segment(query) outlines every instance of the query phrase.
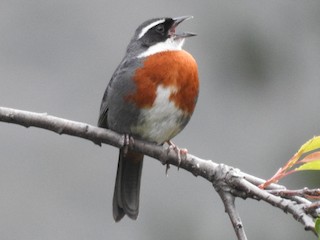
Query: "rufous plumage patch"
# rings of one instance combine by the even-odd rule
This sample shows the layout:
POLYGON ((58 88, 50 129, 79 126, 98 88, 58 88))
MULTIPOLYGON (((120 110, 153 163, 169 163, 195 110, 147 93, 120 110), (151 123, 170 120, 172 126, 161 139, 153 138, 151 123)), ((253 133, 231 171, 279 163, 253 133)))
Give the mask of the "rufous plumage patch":
POLYGON ((197 99, 199 88, 198 71, 196 62, 192 56, 187 52, 183 50, 179 50, 177 51, 166 51, 154 54, 146 58, 143 63, 143 66, 137 69, 133 79, 135 83, 136 87, 135 91, 125 96, 126 100, 133 102, 138 108, 151 108, 156 98, 157 87, 161 85, 166 88, 169 86, 177 90, 173 91, 169 98, 176 106, 187 114, 191 114, 194 110, 197 99))

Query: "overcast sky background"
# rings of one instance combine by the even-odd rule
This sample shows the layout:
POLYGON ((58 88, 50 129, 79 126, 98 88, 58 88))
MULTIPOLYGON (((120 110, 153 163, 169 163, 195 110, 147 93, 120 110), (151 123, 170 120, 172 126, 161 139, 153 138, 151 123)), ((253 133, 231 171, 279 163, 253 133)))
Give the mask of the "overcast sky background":
MULTIPOLYGON (((0 8, 0 105, 36 112, 45 112, 60 117, 96 125, 101 98, 111 76, 124 54, 125 49, 137 26, 149 17, 193 15, 194 19, 182 24, 180 29, 198 33, 197 37, 187 39, 185 47, 198 61, 201 86, 197 108, 188 126, 173 141, 179 146, 188 148, 189 152, 203 158, 225 163, 262 178, 268 178, 293 155, 304 142, 313 136, 320 134, 320 76, 320 1, 183 1, 171 0, 109 1, 97 0, 85 1, 71 0, 43 1, 1 0, 0 8)), ((173 166, 169 172, 169 177, 165 177, 165 167, 150 158, 145 158, 142 180, 140 212, 137 222, 125 218, 117 225, 112 218, 112 197, 117 163, 118 149, 105 145, 101 148, 88 141, 68 136, 60 136, 51 132, 33 128, 28 129, 15 125, 0 123, 0 239, 48 240, 115 239, 185 239, 237 239, 219 197, 209 183, 173 166)), ((259 201, 237 199, 237 204, 249 239, 312 239, 312 233, 305 233, 302 226, 279 210, 259 201)), ((291 188, 318 187, 319 173, 299 173, 281 182, 291 188)))

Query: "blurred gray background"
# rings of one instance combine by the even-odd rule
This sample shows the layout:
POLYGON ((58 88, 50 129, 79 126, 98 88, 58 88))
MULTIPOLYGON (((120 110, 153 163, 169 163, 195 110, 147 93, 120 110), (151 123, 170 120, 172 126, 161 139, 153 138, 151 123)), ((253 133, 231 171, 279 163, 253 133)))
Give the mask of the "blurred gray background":
MULTIPOLYGON (((293 155, 304 142, 313 136, 320 134, 320 83, 320 1, 191 1, 163 0, 117 1, 97 0, 85 1, 71 0, 43 1, 1 0, 0 8, 0 105, 37 112, 47 112, 52 115, 96 125, 100 102, 105 88, 114 70, 123 56, 125 49, 137 26, 151 17, 193 15, 193 19, 181 25, 181 29, 196 32, 198 36, 187 40, 185 47, 198 60, 201 83, 201 89, 198 104, 192 119, 186 129, 173 140, 179 146, 188 148, 189 152, 203 158, 225 163, 257 176, 268 178, 293 155)), ((163 166, 157 161, 146 158, 143 172, 140 215, 136 222, 126 218, 117 224, 113 221, 111 209, 118 150, 106 145, 101 148, 88 141, 68 136, 61 136, 44 130, 0 123, 0 239, 48 240, 115 239, 236 239, 233 230, 219 198, 209 183, 186 172, 172 167, 167 178, 163 166)), ((304 232, 303 227, 281 211, 262 202, 237 200, 237 204, 250 239, 316 239, 311 233, 304 232)), ((291 188, 319 186, 319 173, 298 173, 280 182, 291 188)))

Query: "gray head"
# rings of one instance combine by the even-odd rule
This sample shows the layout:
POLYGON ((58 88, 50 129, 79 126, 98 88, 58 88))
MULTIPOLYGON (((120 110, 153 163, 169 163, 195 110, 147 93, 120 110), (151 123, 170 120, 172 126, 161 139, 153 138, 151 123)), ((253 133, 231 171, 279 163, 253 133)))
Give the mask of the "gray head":
POLYGON ((185 20, 192 18, 192 16, 182 16, 184 17, 168 18, 156 18, 146 21, 139 26, 136 31, 127 48, 127 57, 139 58, 146 57, 153 54, 163 51, 177 50, 181 50, 185 39, 187 37, 195 36, 197 34, 186 32, 181 32, 177 33, 176 28, 179 24, 185 20))

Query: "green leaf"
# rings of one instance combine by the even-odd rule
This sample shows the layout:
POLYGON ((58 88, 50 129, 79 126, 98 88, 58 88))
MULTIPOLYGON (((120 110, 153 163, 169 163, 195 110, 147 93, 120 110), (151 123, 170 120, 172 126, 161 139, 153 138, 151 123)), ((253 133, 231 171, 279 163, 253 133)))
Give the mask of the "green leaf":
POLYGON ((318 239, 320 240, 320 218, 317 218, 315 222, 315 230, 318 236, 318 239))
POLYGON ((298 152, 298 156, 300 156, 305 153, 315 150, 320 148, 320 136, 317 136, 313 137, 313 138, 309 140, 301 146, 298 152))
POLYGON ((315 161, 309 162, 308 162, 302 165, 295 169, 297 171, 312 170, 320 170, 320 160, 315 161))

